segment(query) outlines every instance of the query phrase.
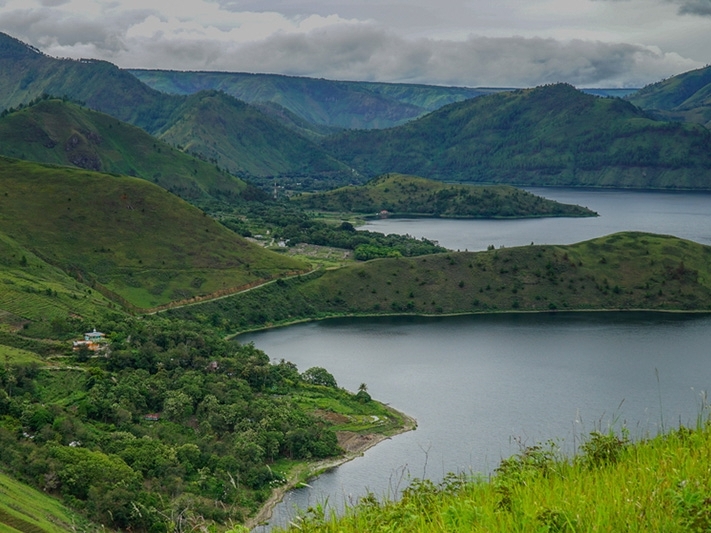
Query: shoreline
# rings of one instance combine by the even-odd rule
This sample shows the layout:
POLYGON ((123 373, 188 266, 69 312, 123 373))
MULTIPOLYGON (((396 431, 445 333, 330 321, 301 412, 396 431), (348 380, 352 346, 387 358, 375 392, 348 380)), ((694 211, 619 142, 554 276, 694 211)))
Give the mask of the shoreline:
POLYGON ((343 455, 338 457, 330 458, 310 463, 306 463, 302 466, 296 468, 290 474, 285 484, 275 489, 256 514, 245 521, 244 525, 249 531, 268 522, 272 517, 274 510, 288 492, 302 485, 304 479, 312 479, 327 471, 360 457, 369 449, 383 441, 417 428, 417 421, 413 418, 388 406, 387 408, 403 418, 403 425, 392 432, 384 433, 367 433, 337 432, 340 441, 352 436, 357 438, 350 439, 343 455))
POLYGON ((527 314, 556 314, 579 313, 641 313, 664 314, 685 314, 694 315, 711 314, 711 309, 666 309, 644 308, 608 308, 582 309, 558 309, 554 310, 548 309, 524 310, 507 309, 480 311, 472 311, 440 313, 346 313, 315 317, 304 317, 277 323, 250 328, 226 335, 225 340, 231 341, 238 340, 238 336, 307 323, 324 321, 333 319, 366 318, 418 317, 423 318, 440 318, 469 316, 510 314, 514 315, 527 314))

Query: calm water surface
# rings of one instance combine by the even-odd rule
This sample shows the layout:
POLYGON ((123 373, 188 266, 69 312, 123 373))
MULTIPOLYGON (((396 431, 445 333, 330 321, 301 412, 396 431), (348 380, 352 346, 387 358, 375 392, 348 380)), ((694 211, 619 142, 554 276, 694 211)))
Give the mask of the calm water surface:
POLYGON ((417 238, 424 237, 438 241, 441 245, 454 250, 484 251, 489 245, 499 246, 517 246, 531 244, 570 244, 617 232, 630 230, 669 234, 711 245, 711 193, 667 193, 599 190, 543 189, 527 189, 536 194, 565 203, 582 205, 595 211, 601 216, 593 218, 552 218, 513 220, 400 219, 374 220, 359 228, 386 233, 407 234, 417 238))
MULTIPOLYGON (((395 318, 334 320, 288 327, 239 337, 238 342, 253 342, 273 358, 292 360, 302 371, 313 366, 326 367, 343 387, 354 391, 365 381, 372 396, 418 419, 418 429, 379 444, 357 459, 319 477, 306 488, 292 491, 277 509, 272 524, 285 525, 299 510, 324 501, 337 508, 371 491, 378 495, 396 495, 413 476, 438 480, 448 472, 492 472, 501 459, 519 451, 519 447, 553 439, 566 451, 573 451, 580 438, 592 430, 626 426, 635 437, 658 433, 661 427, 695 422, 711 382, 711 317, 638 313, 560 313, 556 314, 431 318, 395 318)), ((482 250, 489 245, 502 246, 573 243, 626 229, 671 234, 711 245, 711 195, 542 189, 534 192, 562 202, 584 204, 602 215, 593 219, 542 219, 511 221, 399 219, 373 221, 366 229, 431 238, 452 249, 482 250)))

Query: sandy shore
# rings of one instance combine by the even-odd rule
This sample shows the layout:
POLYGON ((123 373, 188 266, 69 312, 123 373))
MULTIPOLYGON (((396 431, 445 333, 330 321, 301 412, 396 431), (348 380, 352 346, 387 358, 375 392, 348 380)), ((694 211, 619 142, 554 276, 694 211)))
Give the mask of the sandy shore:
POLYGON ((389 434, 367 433, 363 434, 345 431, 337 432, 338 442, 346 453, 341 456, 305 464, 291 472, 286 483, 275 490, 256 515, 250 518, 245 522, 245 526, 251 530, 259 525, 269 521, 277 504, 281 502, 287 492, 297 487, 303 480, 315 477, 322 473, 363 455, 368 449, 393 436, 413 430, 418 426, 416 420, 398 412, 404 421, 403 426, 389 434))

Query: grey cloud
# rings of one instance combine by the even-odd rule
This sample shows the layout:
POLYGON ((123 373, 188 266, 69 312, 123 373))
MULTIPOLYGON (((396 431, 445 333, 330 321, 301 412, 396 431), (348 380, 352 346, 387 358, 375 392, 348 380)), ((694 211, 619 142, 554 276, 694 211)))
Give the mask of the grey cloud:
POLYGON ((682 65, 683 59, 654 52, 637 45, 579 41, 564 43, 551 39, 514 37, 510 38, 494 38, 472 37, 464 42, 403 39, 378 28, 363 25, 324 29, 305 35, 274 36, 261 43, 244 46, 236 58, 226 62, 224 57, 216 61, 225 70, 267 71, 328 78, 480 86, 529 86, 545 83, 563 81, 576 85, 599 86, 641 85, 690 68, 688 63, 682 65))
POLYGON ((685 15, 711 16, 711 0, 675 0, 675 3, 679 4, 679 13, 685 15))
POLYGON ((0 28, 12 28, 12 35, 50 53, 53 48, 69 49, 82 47, 94 49, 101 59, 109 59, 118 53, 127 49, 124 39, 125 31, 136 23, 145 19, 149 12, 145 11, 125 12, 113 17, 110 24, 98 23, 94 20, 80 16, 69 16, 58 10, 49 8, 45 9, 18 10, 0 13, 0 28))

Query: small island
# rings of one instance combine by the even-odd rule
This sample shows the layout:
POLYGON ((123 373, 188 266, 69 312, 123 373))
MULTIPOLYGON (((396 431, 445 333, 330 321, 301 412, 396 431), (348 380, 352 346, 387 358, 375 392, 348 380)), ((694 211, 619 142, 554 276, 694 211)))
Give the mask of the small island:
POLYGON ((376 216, 408 216, 458 218, 525 218, 548 217, 592 217, 598 215, 593 210, 576 205, 564 204, 538 196, 524 190, 505 185, 479 185, 449 184, 417 176, 389 173, 376 178, 361 186, 342 187, 331 191, 296 195, 291 199, 305 209, 327 212, 345 212, 376 216))

